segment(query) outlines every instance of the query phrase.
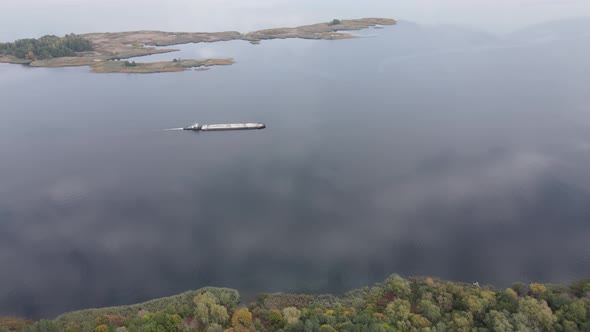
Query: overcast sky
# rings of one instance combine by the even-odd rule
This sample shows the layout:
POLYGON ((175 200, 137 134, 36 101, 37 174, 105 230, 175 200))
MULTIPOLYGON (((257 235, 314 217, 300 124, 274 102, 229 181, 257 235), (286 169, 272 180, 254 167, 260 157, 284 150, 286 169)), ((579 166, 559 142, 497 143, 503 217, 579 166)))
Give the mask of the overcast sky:
POLYGON ((382 16, 428 24, 443 24, 466 25, 497 33, 509 32, 532 24, 573 17, 590 16, 590 2, 585 0, 370 0, 340 0, 336 1, 298 0, 150 0, 101 0, 32 0, 24 2, 19 0, 2 0, 0 7, 0 39, 4 40, 44 34, 61 34, 70 32, 113 31, 144 29, 154 29, 184 31, 234 30, 247 31, 254 29, 311 23, 332 18, 354 18, 372 16, 382 16))

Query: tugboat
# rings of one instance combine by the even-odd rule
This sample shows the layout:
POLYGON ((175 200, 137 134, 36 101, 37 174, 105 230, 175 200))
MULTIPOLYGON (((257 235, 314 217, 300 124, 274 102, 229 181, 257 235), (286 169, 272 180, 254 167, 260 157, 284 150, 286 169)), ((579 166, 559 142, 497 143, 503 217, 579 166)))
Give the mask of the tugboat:
POLYGON ((267 127, 264 123, 248 123, 226 124, 214 124, 202 125, 198 123, 193 124, 182 129, 184 130, 197 131, 213 131, 236 130, 244 130, 263 129, 267 127))

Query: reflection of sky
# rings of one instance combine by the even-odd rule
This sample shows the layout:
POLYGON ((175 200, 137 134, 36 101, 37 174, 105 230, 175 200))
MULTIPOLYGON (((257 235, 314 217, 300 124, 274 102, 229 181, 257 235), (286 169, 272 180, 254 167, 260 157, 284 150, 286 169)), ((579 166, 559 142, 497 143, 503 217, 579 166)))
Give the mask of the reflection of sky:
MULTIPOLYGON (((542 38, 546 30, 556 37, 569 24, 551 25, 502 38, 455 27, 430 28, 408 23, 373 32, 379 37, 337 41, 276 40, 254 45, 244 42, 186 45, 185 54, 233 56, 237 64, 208 71, 145 75, 101 75, 87 73, 87 68, 55 69, 0 65, 0 91, 4 92, 0 126, 0 314, 50 315, 69 309, 135 302, 208 285, 235 287, 243 291, 338 291, 380 280, 388 274, 425 275, 503 285, 517 280, 557 282, 586 278, 590 270, 589 228, 590 201, 590 117, 587 111, 589 59, 585 37, 568 33, 566 38, 542 38), (184 125, 196 120, 203 122, 263 121, 269 125, 264 131, 217 133, 162 132, 157 129, 184 125)), ((119 2, 109 1, 102 8, 115 8, 119 2)), ((271 13, 275 2, 267 1, 266 7, 271 13)), ((240 6, 224 1, 229 9, 240 6)))
POLYGON ((583 0, 557 1, 549 0, 444 0, 330 0, 326 1, 306 0, 259 0, 253 1, 231 0, 171 0, 167 1, 151 0, 130 0, 126 1, 112 0, 99 1, 89 0, 32 0, 25 3, 17 0, 2 0, 0 40, 5 40, 47 34, 137 30, 148 29, 175 31, 213 31, 236 30, 244 32, 256 29, 284 26, 291 26, 325 21, 333 18, 388 17, 426 24, 442 24, 467 25, 493 32, 506 32, 536 23, 580 16, 590 16, 590 2, 583 0))

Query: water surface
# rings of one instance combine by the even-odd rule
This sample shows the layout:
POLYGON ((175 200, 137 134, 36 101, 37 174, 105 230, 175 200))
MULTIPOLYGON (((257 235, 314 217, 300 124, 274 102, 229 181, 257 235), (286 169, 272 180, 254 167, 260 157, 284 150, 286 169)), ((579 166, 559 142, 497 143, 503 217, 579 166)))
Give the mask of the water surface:
POLYGON ((210 285, 233 287, 243 291, 337 292, 380 280, 394 271, 404 275, 431 275, 458 280, 505 285, 514 281, 569 282, 590 275, 590 180, 589 45, 587 34, 558 34, 560 23, 500 37, 464 28, 434 27, 402 22, 398 26, 366 32, 365 38, 337 41, 273 40, 255 46, 245 42, 187 45, 180 52, 144 58, 151 61, 181 57, 234 57, 238 63, 205 71, 142 75, 89 73, 87 68, 50 69, 0 64, 0 159, 0 313, 46 318, 70 309, 131 303, 210 285), (253 121, 267 123, 266 130, 246 132, 198 133, 161 130, 195 122, 210 123, 253 121))

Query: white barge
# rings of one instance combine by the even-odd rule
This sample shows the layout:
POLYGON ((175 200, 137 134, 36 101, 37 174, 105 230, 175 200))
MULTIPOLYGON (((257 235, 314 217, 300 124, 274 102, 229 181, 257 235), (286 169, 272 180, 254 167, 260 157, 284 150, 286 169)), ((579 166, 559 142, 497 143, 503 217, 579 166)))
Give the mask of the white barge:
POLYGON ((248 123, 226 124, 206 124, 202 125, 198 123, 193 124, 187 127, 183 128, 183 130, 199 131, 214 131, 237 130, 244 130, 263 129, 267 126, 263 123, 248 123))

